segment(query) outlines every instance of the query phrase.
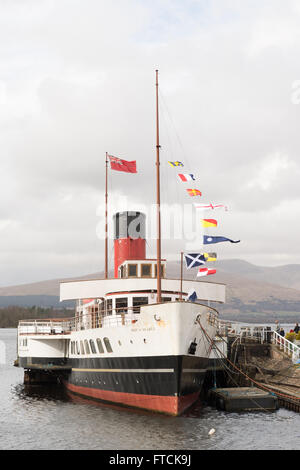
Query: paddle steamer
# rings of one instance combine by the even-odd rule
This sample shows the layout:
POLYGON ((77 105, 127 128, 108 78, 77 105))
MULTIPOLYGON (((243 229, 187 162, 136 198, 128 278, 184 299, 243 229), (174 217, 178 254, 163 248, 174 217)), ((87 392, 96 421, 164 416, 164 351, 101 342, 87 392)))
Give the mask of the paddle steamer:
POLYGON ((17 364, 25 369, 25 383, 34 383, 49 379, 60 380, 71 393, 112 403, 175 415, 180 415, 198 399, 207 369, 212 346, 211 340, 216 332, 218 312, 210 306, 210 302, 225 302, 225 285, 215 283, 180 279, 167 279, 166 274, 166 260, 161 259, 160 220, 159 144, 158 121, 158 93, 157 98, 157 134, 156 157, 157 192, 157 255, 155 259, 146 259, 146 219, 143 213, 122 212, 114 215, 114 278, 108 278, 107 257, 107 163, 105 196, 106 206, 105 270, 104 279, 75 280, 62 282, 60 286, 60 300, 74 300, 76 304, 74 318, 33 321, 20 321, 18 328, 18 357, 17 364), (196 303, 188 300, 189 291, 196 291, 198 299, 196 303), (131 237, 133 223, 138 232, 137 236, 131 237))

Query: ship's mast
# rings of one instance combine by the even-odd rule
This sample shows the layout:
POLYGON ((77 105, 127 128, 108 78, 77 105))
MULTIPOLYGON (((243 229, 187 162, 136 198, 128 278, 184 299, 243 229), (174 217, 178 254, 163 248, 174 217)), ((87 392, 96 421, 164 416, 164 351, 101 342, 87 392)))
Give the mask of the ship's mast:
POLYGON ((106 151, 106 162, 105 183, 105 279, 109 278, 108 277, 108 154, 106 151))
POLYGON ((180 273, 180 289, 179 298, 181 302, 183 298, 183 254, 185 253, 181 252, 181 257, 180 264, 181 268, 180 273))
POLYGON ((160 155, 159 132, 159 119, 158 96, 158 70, 156 70, 156 177, 157 183, 156 181, 157 191, 157 303, 161 303, 161 225, 160 202, 160 155))

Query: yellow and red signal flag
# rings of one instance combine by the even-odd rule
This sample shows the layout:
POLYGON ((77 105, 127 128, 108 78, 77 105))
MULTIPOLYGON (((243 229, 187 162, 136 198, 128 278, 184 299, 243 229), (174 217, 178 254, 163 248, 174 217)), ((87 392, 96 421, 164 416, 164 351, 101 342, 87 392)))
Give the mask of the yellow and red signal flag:
POLYGON ((193 197, 194 196, 202 196, 202 194, 200 190, 196 189, 187 189, 187 191, 189 194, 189 195, 193 197))
POLYGON ((202 219, 202 226, 205 228, 213 227, 217 227, 218 223, 215 219, 202 219))
POLYGON ((204 258, 205 256, 205 261, 208 262, 212 262, 217 260, 217 254, 215 253, 203 253, 204 258))

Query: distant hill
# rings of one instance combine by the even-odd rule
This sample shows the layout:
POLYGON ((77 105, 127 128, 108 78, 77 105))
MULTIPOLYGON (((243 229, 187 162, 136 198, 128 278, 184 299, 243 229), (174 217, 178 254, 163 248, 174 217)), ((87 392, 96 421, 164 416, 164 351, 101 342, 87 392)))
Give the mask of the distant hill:
POLYGON ((277 285, 300 290, 300 265, 296 264, 273 267, 267 267, 257 266, 242 260, 224 260, 218 261, 218 271, 221 272, 240 275, 249 279, 252 279, 257 281, 266 282, 277 285))
MULTIPOLYGON (((228 261, 219 261, 215 263, 210 263, 210 267, 215 267, 217 270, 217 274, 203 279, 209 282, 217 282, 226 284, 226 302, 223 306, 218 306, 218 310, 227 316, 246 314, 251 313, 256 315, 263 314, 277 318, 286 315, 294 322, 294 318, 300 318, 300 289, 286 287, 286 282, 281 285, 270 282, 270 276, 265 275, 258 278, 254 276, 254 272, 262 268, 240 260, 230 260, 228 261)), ((180 271, 179 263, 168 263, 168 276, 177 278, 180 271)), ((184 269, 184 278, 195 278, 195 270, 188 270, 184 269)), ((271 269, 279 270, 279 268, 263 268, 261 269, 271 269)), ((279 276, 277 276, 277 282, 280 283, 279 276)), ((296 265, 298 268, 300 273, 300 265, 296 265)))
MULTIPOLYGON (((222 260, 215 263, 217 275, 201 279, 210 282, 218 282, 227 284, 227 295, 226 304, 219 309, 224 313, 236 315, 250 313, 256 314, 261 313, 275 316, 287 314, 294 316, 300 315, 300 265, 290 265, 278 267, 265 267, 257 266, 242 260, 222 260)), ((59 283, 62 279, 54 279, 40 282, 0 288, 0 307, 10 305, 29 306, 34 305, 46 307, 70 306, 66 303, 59 304, 59 283)), ((167 276, 173 278, 179 278, 180 266, 178 262, 169 262, 167 266, 167 276)), ((71 279, 80 279, 103 278, 103 273, 99 272, 71 279)), ((196 270, 184 270, 184 278, 189 279, 195 278, 196 270)), ((209 265, 213 267, 213 262, 209 265)))
MULTIPOLYGON (((14 286, 0 287, 0 296, 19 296, 42 295, 55 296, 59 297, 59 286, 61 281, 81 279, 103 278, 103 273, 96 273, 92 274, 71 278, 49 280, 36 282, 35 283, 23 284, 14 286)), ((109 274, 112 275, 112 273, 109 274)))

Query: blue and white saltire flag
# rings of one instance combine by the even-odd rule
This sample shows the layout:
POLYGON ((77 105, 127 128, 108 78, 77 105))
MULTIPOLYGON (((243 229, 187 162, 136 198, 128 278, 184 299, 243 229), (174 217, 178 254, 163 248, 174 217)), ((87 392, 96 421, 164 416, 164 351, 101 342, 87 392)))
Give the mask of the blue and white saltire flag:
POLYGON ((197 299, 197 294, 195 290, 190 290, 192 291, 189 291, 187 299, 188 301, 195 302, 197 299))
POLYGON ((185 257, 186 265, 187 269, 189 269, 201 266, 201 265, 205 264, 206 260, 205 256, 203 254, 199 253, 193 254, 194 253, 190 254, 186 254, 184 255, 185 257))
POLYGON ((225 237, 214 236, 210 236, 204 235, 203 238, 203 244, 214 244, 222 242, 227 242, 227 241, 231 243, 240 243, 240 240, 236 241, 230 239, 225 237))

